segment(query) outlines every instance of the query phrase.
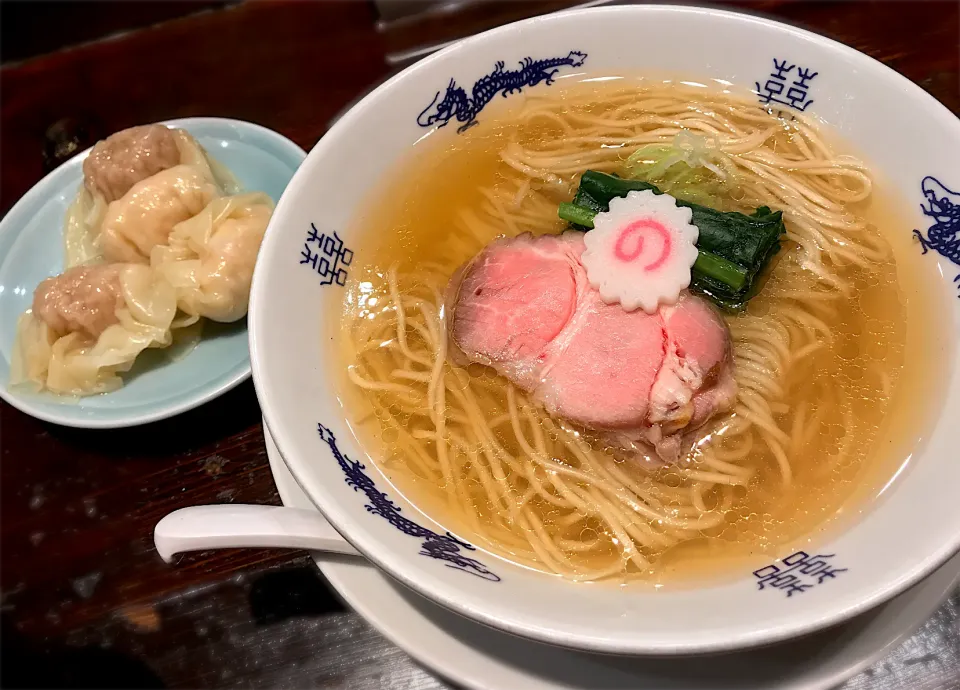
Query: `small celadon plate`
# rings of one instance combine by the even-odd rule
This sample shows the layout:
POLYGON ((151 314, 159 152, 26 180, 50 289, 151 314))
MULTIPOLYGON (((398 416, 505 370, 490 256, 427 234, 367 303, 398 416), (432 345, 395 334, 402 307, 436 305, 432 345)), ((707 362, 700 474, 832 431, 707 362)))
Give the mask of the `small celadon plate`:
MULTIPOLYGON (((130 372, 124 375, 124 387, 106 394, 66 400, 45 392, 39 394, 9 389, 10 368, 18 318, 31 304, 34 290, 41 280, 63 271, 63 224, 66 211, 82 182, 82 164, 90 150, 82 152, 43 178, 0 220, 0 396, 16 408, 39 419, 68 426, 87 428, 116 428, 132 426, 167 418, 198 406, 230 390, 251 375, 246 320, 231 324, 204 323, 201 342, 184 357, 171 357, 161 349, 144 352, 130 372)), ((219 118, 187 118, 163 123, 190 132, 213 158, 231 169, 245 191, 263 191, 277 202, 306 153, 290 140, 264 127, 242 121, 219 118)))

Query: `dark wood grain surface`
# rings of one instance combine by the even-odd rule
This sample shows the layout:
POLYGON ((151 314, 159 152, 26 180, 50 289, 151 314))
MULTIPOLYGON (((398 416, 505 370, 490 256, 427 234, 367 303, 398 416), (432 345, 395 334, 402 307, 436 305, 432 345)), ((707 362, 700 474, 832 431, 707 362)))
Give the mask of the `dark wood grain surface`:
MULTIPOLYGON (((152 527, 165 513, 184 505, 230 502, 280 503, 268 469, 256 397, 249 382, 218 400, 173 420, 125 431, 80 431, 40 422, 0 403, 0 591, 2 595, 4 685, 112 687, 212 686, 437 687, 441 685, 339 604, 302 553, 252 550, 198 554, 183 559, 176 568, 163 564, 152 547, 152 527)), ((571 4, 570 2, 487 3, 419 21, 399 22, 378 30, 376 8, 363 2, 249 2, 223 8, 224 3, 193 3, 212 10, 180 18, 149 14, 150 26, 71 48, 42 44, 42 56, 5 64, 0 72, 0 209, 4 214, 49 168, 101 136, 132 125, 175 117, 213 115, 246 119, 277 130, 308 149, 323 135, 331 118, 390 71, 387 55, 450 40, 510 20, 571 4)), ((777 18, 823 33, 866 52, 918 83, 956 113, 960 113, 960 2, 846 2, 769 0, 724 5, 777 18)), ((933 687, 960 687, 960 678, 941 674, 933 687)), ((11 17, 29 27, 23 16, 5 12, 4 37, 9 35, 11 17)), ((101 33, 60 31, 83 41, 101 33)), ((905 684, 882 687, 922 687, 914 677, 905 684)))

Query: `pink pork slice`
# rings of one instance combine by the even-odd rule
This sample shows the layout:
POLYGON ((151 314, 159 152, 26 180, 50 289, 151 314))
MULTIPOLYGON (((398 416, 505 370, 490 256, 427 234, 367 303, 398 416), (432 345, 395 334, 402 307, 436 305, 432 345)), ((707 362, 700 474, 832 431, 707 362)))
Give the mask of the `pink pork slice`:
POLYGON ((677 304, 650 315, 640 310, 627 313, 618 305, 607 305, 589 284, 579 259, 584 247, 581 233, 534 237, 528 234, 494 241, 457 271, 448 285, 446 299, 448 331, 452 342, 451 359, 458 364, 474 362, 491 366, 542 404, 550 414, 604 433, 609 439, 629 450, 653 447, 664 462, 679 458, 682 438, 714 416, 731 408, 737 394, 731 373, 729 333, 716 311, 704 300, 685 292, 677 304))

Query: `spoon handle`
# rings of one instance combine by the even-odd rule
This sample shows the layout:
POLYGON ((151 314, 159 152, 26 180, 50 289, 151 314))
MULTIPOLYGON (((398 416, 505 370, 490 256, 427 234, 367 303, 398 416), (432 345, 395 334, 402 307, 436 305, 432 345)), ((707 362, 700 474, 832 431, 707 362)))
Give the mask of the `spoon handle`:
POLYGON ((157 551, 166 562, 171 562, 174 554, 192 551, 227 548, 296 548, 355 556, 360 554, 316 511, 285 507, 260 505, 228 504, 196 506, 179 509, 162 518, 155 527, 154 540, 157 551))

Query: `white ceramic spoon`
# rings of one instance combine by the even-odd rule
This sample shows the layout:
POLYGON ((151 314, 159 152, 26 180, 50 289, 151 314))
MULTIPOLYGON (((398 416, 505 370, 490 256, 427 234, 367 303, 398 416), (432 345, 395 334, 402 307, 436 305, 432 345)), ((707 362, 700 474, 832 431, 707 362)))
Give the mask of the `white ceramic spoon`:
POLYGON ((155 527, 154 540, 157 551, 166 562, 171 562, 175 554, 191 551, 230 548, 300 548, 312 551, 357 556, 361 555, 316 511, 277 506, 228 504, 186 507, 173 512, 160 520, 155 527))

